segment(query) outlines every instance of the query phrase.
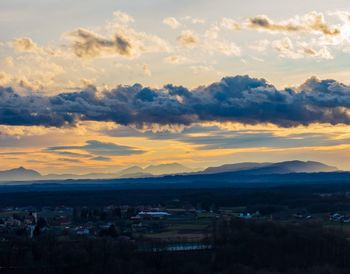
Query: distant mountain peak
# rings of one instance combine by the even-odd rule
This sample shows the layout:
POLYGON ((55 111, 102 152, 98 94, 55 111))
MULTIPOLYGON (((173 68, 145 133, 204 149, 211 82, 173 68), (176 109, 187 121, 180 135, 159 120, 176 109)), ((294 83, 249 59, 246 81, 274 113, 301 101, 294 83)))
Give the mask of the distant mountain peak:
POLYGON ((150 165, 145 168, 154 167, 165 167, 174 166, 179 167, 183 167, 185 166, 179 163, 174 162, 172 163, 167 163, 155 165, 150 165))
POLYGON ((192 170, 187 167, 181 164, 177 163, 164 163, 166 164, 153 165, 153 164, 148 166, 144 168, 137 166, 132 166, 124 169, 118 172, 118 175, 123 178, 136 175, 140 177, 141 177, 143 173, 145 176, 155 175, 159 175, 176 174, 189 172, 192 170))
POLYGON ((19 181, 26 180, 30 180, 39 179, 42 177, 40 173, 34 170, 30 169, 26 169, 25 167, 21 166, 20 167, 8 170, 0 171, 0 180, 3 181, 13 181, 17 180, 19 181))
POLYGON ((205 174, 212 173, 233 172, 237 172, 247 174, 270 174, 301 173, 324 172, 338 171, 339 170, 335 167, 324 164, 319 162, 313 161, 308 161, 292 160, 288 161, 273 163, 255 163, 249 162, 245 163, 227 164, 216 167, 210 167, 201 172, 205 174))
POLYGON ((177 162, 173 163, 168 163, 156 165, 151 165, 146 167, 144 170, 146 173, 150 173, 154 175, 174 174, 185 173, 193 171, 189 168, 179 163, 175 163, 177 162))
POLYGON ((132 166, 127 168, 126 168, 118 172, 118 176, 123 177, 124 177, 129 174, 136 174, 143 173, 144 169, 138 166, 132 166))

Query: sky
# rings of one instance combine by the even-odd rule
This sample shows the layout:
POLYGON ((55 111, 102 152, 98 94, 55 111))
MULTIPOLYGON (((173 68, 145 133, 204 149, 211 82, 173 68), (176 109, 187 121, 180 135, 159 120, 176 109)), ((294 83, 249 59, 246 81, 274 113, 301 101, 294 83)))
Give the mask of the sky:
POLYGON ((240 162, 273 162, 298 159, 319 161, 350 171, 350 67, 350 6, 347 0, 328 1, 320 0, 297 1, 257 0, 240 1, 236 0, 83 0, 31 0, 1 0, 0 5, 0 160, 2 170, 23 166, 37 170, 43 174, 64 173, 116 172, 124 167, 177 162, 195 169, 240 162))

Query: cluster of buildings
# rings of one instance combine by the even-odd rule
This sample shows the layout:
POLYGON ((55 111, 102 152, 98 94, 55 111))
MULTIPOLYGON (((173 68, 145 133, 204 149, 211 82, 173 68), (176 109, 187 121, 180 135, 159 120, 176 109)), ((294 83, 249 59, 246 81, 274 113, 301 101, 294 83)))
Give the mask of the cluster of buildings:
POLYGON ((350 216, 348 216, 338 213, 332 213, 331 215, 330 213, 329 219, 330 221, 342 223, 350 223, 350 216))
POLYGON ((134 233, 154 233, 162 231, 165 227, 164 222, 158 222, 166 219, 173 220, 189 220, 197 218, 197 212, 193 209, 183 209, 165 210, 161 208, 157 208, 145 206, 130 207, 130 206, 111 206, 102 207, 67 207, 63 206, 57 207, 46 207, 38 208, 30 207, 4 208, 0 209, 0 238, 4 239, 8 237, 26 235, 29 237, 36 237, 40 235, 53 235, 58 236, 65 235, 88 236, 92 237, 105 236, 117 237, 122 235, 130 236, 134 233))

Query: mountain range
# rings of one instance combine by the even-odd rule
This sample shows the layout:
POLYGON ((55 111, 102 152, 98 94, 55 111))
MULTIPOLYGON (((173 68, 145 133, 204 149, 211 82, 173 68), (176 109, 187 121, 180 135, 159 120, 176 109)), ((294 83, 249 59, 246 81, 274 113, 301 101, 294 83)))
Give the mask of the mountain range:
POLYGON ((339 170, 335 167, 318 162, 312 161, 284 161, 286 162, 270 163, 261 163, 247 162, 243 163, 227 164, 215 167, 209 167, 203 170, 204 171, 195 172, 189 168, 178 163, 174 163, 157 165, 151 165, 145 168, 137 166, 132 166, 115 173, 91 173, 83 175, 69 174, 56 174, 42 175, 37 171, 20 167, 15 169, 0 171, 0 181, 23 181, 46 180, 89 179, 107 179, 130 178, 138 178, 157 177, 165 175, 172 175, 176 174, 185 175, 205 175, 223 173, 233 173, 237 175, 257 175, 278 174, 301 173, 332 172, 339 170))
POLYGON ((0 171, 0 181, 21 181, 44 180, 56 180, 79 179, 103 179, 126 178, 142 178, 156 176, 187 173, 194 171, 189 168, 185 166, 178 163, 167 163, 169 164, 151 165, 144 168, 137 166, 133 166, 119 171, 115 173, 90 173, 81 175, 73 174, 54 174, 42 175, 38 172, 34 170, 28 169, 21 167, 13 169, 8 170, 0 171))

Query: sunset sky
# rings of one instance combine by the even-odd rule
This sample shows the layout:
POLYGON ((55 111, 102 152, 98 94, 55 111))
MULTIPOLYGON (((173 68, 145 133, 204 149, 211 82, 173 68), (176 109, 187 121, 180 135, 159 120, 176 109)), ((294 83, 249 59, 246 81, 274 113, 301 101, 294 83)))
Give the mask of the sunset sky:
POLYGON ((270 162, 299 159, 320 161, 350 171, 350 4, 348 0, 312 0, 306 1, 250 0, 246 1, 230 0, 75 0, 0 0, 0 170, 22 166, 37 170, 43 174, 64 173, 115 172, 125 167, 177 162, 196 169, 228 163, 247 162, 270 162))

